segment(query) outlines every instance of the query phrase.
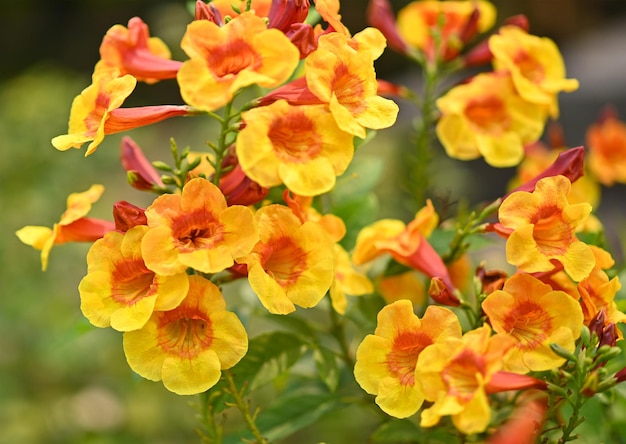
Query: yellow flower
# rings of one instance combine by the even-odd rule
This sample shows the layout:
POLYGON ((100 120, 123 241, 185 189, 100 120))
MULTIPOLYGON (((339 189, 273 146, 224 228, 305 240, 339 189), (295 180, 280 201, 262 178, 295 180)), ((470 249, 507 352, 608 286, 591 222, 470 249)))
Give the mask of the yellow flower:
POLYGON ((186 103, 206 111, 213 111, 229 103, 237 92, 243 88, 255 84, 268 88, 275 87, 286 81, 293 72, 299 62, 299 51, 282 32, 276 29, 268 29, 264 20, 250 12, 244 12, 221 27, 208 20, 197 20, 190 23, 180 45, 190 58, 181 66, 177 77, 182 97, 186 103))
POLYGON ((552 118, 558 118, 559 110, 557 95, 560 91, 569 92, 575 91, 579 85, 577 79, 565 79, 565 66, 558 47, 551 39, 532 35, 517 26, 504 26, 489 39, 489 47, 493 55, 493 62, 496 70, 509 72, 517 90, 521 97, 528 102, 545 106, 552 118))
POLYGON ((488 296, 481 305, 495 332, 512 337, 515 341, 515 346, 504 358, 504 369, 517 373, 526 373, 530 371, 543 371, 559 367, 564 363, 565 359, 555 354, 550 348, 550 344, 554 343, 571 352, 575 350, 575 341, 579 336, 583 321, 583 314, 579 303, 564 291, 555 291, 548 285, 525 273, 517 273, 506 281, 502 290, 496 290, 488 296))
POLYGON ((421 412, 421 427, 431 427, 436 425, 442 416, 451 416, 453 423, 457 429, 466 434, 482 433, 490 423, 491 411, 487 395, 488 385, 494 375, 501 370, 503 357, 513 345, 512 338, 499 335, 491 336, 491 329, 487 324, 482 327, 465 333, 462 338, 450 338, 445 341, 426 348, 421 354, 417 363, 415 378, 420 384, 426 399, 434 404, 421 412))
POLYGON ((475 9, 480 13, 477 24, 477 31, 482 33, 494 26, 496 15, 496 8, 490 3, 483 0, 477 1, 413 1, 398 11, 397 24, 398 31, 403 40, 412 47, 422 50, 426 55, 428 59, 433 59, 438 49, 445 60, 449 60, 461 50, 464 43, 461 35, 470 21, 475 9), (440 48, 436 47, 434 35, 438 35, 440 48))
POLYGON ((375 129, 387 128, 395 122, 399 108, 393 101, 377 96, 377 83, 373 63, 373 52, 368 45, 359 46, 358 52, 350 44, 349 37, 339 32, 335 32, 320 36, 317 50, 308 55, 305 61, 305 73, 308 89, 320 100, 328 106, 341 130, 365 139, 366 128, 375 129))
POLYGON ((226 200, 218 188, 206 179, 196 178, 191 180, 185 185, 181 194, 169 194, 158 197, 145 211, 150 229, 144 236, 142 242, 142 254, 147 268, 158 274, 173 275, 183 272, 189 267, 204 273, 217 273, 233 265, 235 258, 248 254, 252 249, 258 240, 258 234, 252 211, 246 207, 236 205, 227 207, 226 200))
MULTIPOLYGON (((218 10, 224 19, 226 16, 235 17, 239 15, 233 8, 234 5, 240 11, 245 11, 246 9, 247 0, 211 0, 210 4, 218 10)), ((252 0, 251 5, 251 9, 258 17, 268 17, 272 1, 270 0, 252 0)))
POLYGON ((352 159, 354 151, 352 140, 354 136, 339 129, 333 117, 324 105, 313 105, 293 106, 281 99, 269 105, 250 110, 242 115, 245 125, 238 135, 236 143, 236 151, 241 166, 246 175, 262 186, 267 188, 283 184, 294 193, 305 196, 319 195, 329 191, 335 186, 336 176, 343 174, 352 159))
POLYGON ((41 263, 44 272, 47 268, 50 251, 55 244, 80 241, 91 242, 101 238, 108 232, 115 228, 114 223, 107 221, 85 217, 90 210, 92 204, 99 199, 104 190, 103 185, 92 185, 88 191, 70 194, 67 199, 67 209, 62 215, 59 222, 54 224, 52 228, 41 226, 25 226, 15 233, 22 242, 36 249, 41 251, 41 263))
POLYGON ((103 68, 95 70, 92 76, 92 84, 83 90, 73 101, 70 114, 68 134, 59 136, 52 139, 52 143, 55 148, 65 151, 71 148, 80 148, 85 142, 91 142, 87 150, 86 155, 92 154, 105 137, 105 123, 108 119, 112 110, 119 108, 135 88, 137 81, 133 76, 128 74, 120 77, 120 71, 116 68, 103 68))
POLYGON ((295 305, 307 308, 317 305, 329 289, 334 276, 334 259, 333 242, 319 225, 311 221, 302 223, 288 207, 275 204, 263 207, 256 212, 256 219, 259 229, 260 240, 249 255, 239 258, 237 262, 247 265, 249 283, 261 302, 271 313, 285 314, 295 311, 295 305))
POLYGON ((502 203, 499 210, 499 222, 509 233, 506 245, 506 253, 507 261, 528 273, 553 271, 555 267, 552 261, 557 261, 564 267, 565 271, 573 280, 580 281, 590 273, 595 263, 594 254, 588 245, 578 240, 575 232, 577 227, 586 220, 591 211, 591 206, 587 203, 570 204, 568 200, 571 184, 565 176, 549 176, 538 181, 533 192, 520 191, 510 194, 502 203))
POLYGON ((372 293, 374 291, 373 284, 365 274, 360 272, 355 269, 349 255, 339 243, 334 243, 334 250, 335 258, 334 269, 335 275, 330 290, 330 297, 333 308, 340 314, 345 314, 347 303, 346 294, 355 296, 372 293))
POLYGON ((172 276, 159 276, 146 268, 141 255, 141 240, 149 227, 140 225, 132 228, 124 234, 113 230, 92 245, 87 256, 88 273, 81 281, 79 287, 81 302, 81 309, 86 318, 96 327, 106 327, 110 326, 119 331, 130 331, 143 327, 154 311, 172 310, 185 298, 189 286, 187 274, 183 272, 172 276))
POLYGON ((416 374, 416 364, 421 356, 428 348, 449 338, 461 338, 461 327, 455 314, 446 308, 435 306, 428 307, 422 319, 415 315, 411 302, 407 300, 399 300, 382 308, 378 315, 375 333, 366 336, 358 347, 354 372, 357 382, 367 393, 376 395, 375 401, 383 411, 392 416, 399 418, 409 417, 419 410, 424 400, 424 392, 416 374))
POLYGON ((162 380, 165 387, 172 392, 182 395, 189 395, 204 392, 216 384, 220 378, 222 370, 232 368, 247 353, 248 341, 246 332, 240 321, 234 313, 226 311, 226 304, 218 288, 211 282, 199 276, 189 276, 189 291, 182 303, 171 311, 155 311, 142 329, 124 332, 123 342, 124 350, 129 366, 140 376, 153 381, 162 380))
POLYGON ((516 165, 522 160, 524 153, 524 145, 537 140, 542 134, 546 118, 546 113, 543 107, 525 101, 516 92, 509 76, 502 73, 486 73, 475 76, 470 82, 454 87, 436 102, 442 115, 436 127, 438 137, 449 156, 462 160, 470 160, 483 156, 487 163, 496 167, 508 167, 516 165))

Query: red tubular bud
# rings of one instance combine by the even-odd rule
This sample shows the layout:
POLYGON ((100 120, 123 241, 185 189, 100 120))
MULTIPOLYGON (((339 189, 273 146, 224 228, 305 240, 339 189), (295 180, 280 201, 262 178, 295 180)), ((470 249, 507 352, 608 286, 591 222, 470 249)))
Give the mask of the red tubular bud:
POLYGON ((144 209, 136 206, 126 201, 118 201, 113 206, 113 216, 115 223, 115 229, 122 232, 126 232, 135 226, 142 225, 147 225, 147 220, 144 209))
POLYGON ((407 43, 402 38, 398 32, 394 15, 392 8, 387 0, 371 0, 366 11, 368 23, 380 30, 387 40, 389 47, 402 54, 407 54, 409 50, 407 43))

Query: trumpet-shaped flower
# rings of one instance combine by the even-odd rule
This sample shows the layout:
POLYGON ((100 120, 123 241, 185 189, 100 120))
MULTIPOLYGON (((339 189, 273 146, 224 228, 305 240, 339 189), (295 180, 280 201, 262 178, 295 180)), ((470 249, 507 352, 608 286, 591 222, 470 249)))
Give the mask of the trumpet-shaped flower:
POLYGON ((468 38, 463 35, 467 32, 468 27, 472 26, 479 32, 485 32, 495 24, 496 12, 495 7, 487 1, 480 0, 478 1, 415 1, 408 4, 398 12, 397 25, 399 34, 408 45, 423 51, 428 59, 434 59, 437 54, 448 60, 456 55, 462 48, 468 38), (472 16, 478 11, 477 23, 472 24, 472 20, 477 20, 472 16), (440 47, 438 47, 434 35, 439 35, 438 40, 440 47))
POLYGON ((275 87, 286 81, 293 72, 299 60, 299 51, 280 30, 267 28, 265 21, 251 12, 244 12, 221 27, 209 20, 198 20, 190 23, 180 45, 190 58, 184 62, 177 75, 181 93, 185 102, 205 111, 213 111, 229 103, 238 91, 253 84, 268 88, 275 87))
POLYGON ((295 311, 295 305, 307 308, 317 305, 329 289, 334 276, 334 260, 333 242, 323 229, 316 222, 309 221, 302 223, 290 208, 280 205, 269 205, 256 211, 256 219, 259 229, 260 240, 249 255, 239 258, 238 263, 247 265, 249 283, 265 308, 272 313, 285 314, 295 311))
POLYGON ((142 242, 142 254, 147 268, 158 274, 173 275, 183 272, 189 267, 204 273, 217 273, 233 265, 235 258, 248 254, 259 239, 253 213, 247 207, 235 205, 228 207, 225 198, 219 189, 206 179, 196 178, 191 180, 185 185, 181 194, 169 194, 158 197, 145 211, 150 229, 144 236, 142 242))
POLYGON ((371 48, 366 44, 357 51, 350 44, 348 36, 337 32, 320 36, 317 50, 308 55, 305 62, 305 73, 307 87, 317 98, 328 105, 340 129, 364 139, 366 133, 365 128, 376 129, 387 128, 395 122, 399 108, 393 101, 377 96, 377 84, 371 48))
POLYGON ((507 234, 506 253, 507 261, 528 273, 553 271, 555 267, 552 261, 557 261, 564 267, 565 271, 572 279, 579 281, 588 276, 595 264, 594 254, 588 245, 578 240, 575 232, 577 227, 585 221, 591 212, 591 206, 587 203, 569 204, 568 197, 571 187, 570 181, 565 176, 550 176, 538 181, 533 192, 520 191, 512 193, 502 202, 499 211, 499 221, 507 234))
POLYGON ((565 79, 565 66, 559 49, 551 39, 530 35, 524 30, 516 26, 505 26, 500 29, 499 33, 490 37, 489 46, 494 58, 493 63, 496 70, 509 72, 520 96, 526 101, 546 107, 552 118, 558 118, 559 110, 557 95, 560 91, 571 92, 577 90, 579 85, 577 79, 565 79))
POLYGON ((416 374, 416 364, 422 353, 434 344, 453 338, 461 338, 461 327, 455 314, 446 308, 435 306, 429 306, 421 319, 415 315, 411 302, 407 300, 399 300, 382 308, 377 317, 377 326, 374 333, 366 336, 358 347, 354 372, 357 382, 367 393, 376 395, 375 401, 384 412, 400 419, 413 415, 421 406, 424 400, 424 392, 416 374))
POLYGON ((240 321, 234 313, 226 311, 226 304, 218 288, 211 282, 199 276, 189 276, 189 290, 184 300, 174 310, 164 311, 155 311, 142 329, 125 332, 123 339, 124 350, 129 366, 138 374, 147 379, 154 381, 161 380, 168 390, 181 395, 189 395, 204 392, 216 384, 220 378, 221 371, 233 367, 247 353, 248 341, 246 332, 240 321))
POLYGON ((86 318, 97 327, 112 327, 119 331, 135 330, 143 327, 154 311, 172 310, 185 298, 188 288, 188 275, 184 272, 170 276, 159 276, 146 268, 141 255, 141 239, 148 230, 148 226, 135 226, 125 233, 114 231, 110 232, 92 245, 87 256, 88 273, 80 282, 81 309, 86 318))
POLYGON ((352 142, 353 136, 339 128, 325 105, 292 106, 282 99, 268 106, 250 110, 242 115, 245 125, 237 137, 236 150, 242 170, 252 179, 267 188, 284 183, 288 189, 300 195, 309 196, 322 194, 334 188, 336 176, 343 174, 352 159, 354 150, 352 142))
POLYGON ((491 336, 491 328, 487 325, 462 335, 462 339, 452 338, 426 348, 420 355, 416 368, 415 379, 419 381, 426 399, 434 404, 421 412, 421 427, 431 427, 436 425, 442 416, 451 416, 453 423, 457 429, 466 434, 480 433, 487 429, 491 416, 491 410, 487 396, 489 385, 501 369, 503 356, 509 351, 513 344, 512 338, 500 335, 491 336))
POLYGON ((134 17, 128 23, 128 28, 121 25, 115 25, 108 30, 100 46, 101 63, 107 66, 118 68, 121 76, 129 74, 138 80, 153 84, 159 80, 175 78, 178 70, 183 63, 171 60, 170 51, 161 39, 149 36, 148 26, 138 17, 134 17))
POLYGON ((487 163, 496 167, 509 167, 517 164, 522 160, 524 153, 524 145, 537 140, 543 131, 546 115, 545 109, 541 106, 527 102, 518 95, 509 76, 501 73, 486 73, 475 76, 470 82, 455 87, 435 102, 442 114, 436 128, 437 135, 447 153, 451 157, 463 160, 470 160, 483 156, 487 163))
POLYGON ((358 234, 352 258, 357 266, 373 260, 386 253, 390 254, 396 261, 404 265, 420 271, 432 278, 440 278, 443 287, 441 292, 431 294, 437 302, 449 305, 458 305, 459 301, 453 293, 454 285, 443 261, 426 239, 432 232, 437 225, 439 219, 430 200, 427 200, 427 206, 418 211, 413 221, 406 225, 401 220, 383 219, 363 228, 358 234))
POLYGON ((88 191, 70 194, 67 199, 67 208, 58 222, 54 224, 52 228, 41 226, 26 226, 16 232, 19 239, 24 243, 36 249, 41 251, 41 263, 44 272, 47 268, 50 251, 54 245, 69 242, 92 242, 103 237, 106 233, 115 229, 113 222, 85 217, 91 209, 91 205, 99 199, 104 190, 103 185, 92 185, 88 191))
POLYGON ((156 188, 160 188, 164 186, 159 174, 152 164, 148 160, 143 153, 141 149, 131 138, 126 136, 122 138, 121 145, 121 162, 123 167, 127 173, 127 179, 132 187, 141 190, 152 190, 156 188))
POLYGON ((116 68, 111 68, 101 65, 97 66, 92 76, 92 84, 86 88, 73 100, 68 127, 68 134, 58 136, 52 139, 52 144, 57 150, 65 151, 71 148, 80 148, 84 143, 91 142, 84 156, 92 154, 103 140, 105 135, 124 131, 158 122, 176 116, 184 116, 193 112, 188 106, 167 105, 130 108, 119 108, 135 88, 137 81, 132 75, 128 74, 120 77, 120 71, 116 68))
POLYGON ((572 353, 575 348, 575 341, 579 336, 583 321, 583 314, 579 303, 565 292, 555 291, 548 285, 525 273, 518 273, 507 280, 502 290, 497 290, 487 296, 481 305, 495 333, 511 336, 515 341, 515 346, 504 358, 504 369, 517 373, 527 373, 531 371, 543 371, 558 367, 564 363, 565 359, 555 354, 550 348, 550 344, 555 344, 572 353))
POLYGON ((587 144, 589 151, 589 168, 597 179, 603 184, 610 187, 616 183, 626 183, 626 124, 618 119, 615 115, 609 115, 598 123, 591 125, 588 129, 586 134, 587 144))

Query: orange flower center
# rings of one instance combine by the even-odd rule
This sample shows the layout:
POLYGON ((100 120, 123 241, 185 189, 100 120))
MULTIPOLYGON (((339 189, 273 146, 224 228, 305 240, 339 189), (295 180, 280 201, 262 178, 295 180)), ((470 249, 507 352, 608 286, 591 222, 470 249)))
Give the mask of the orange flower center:
POLYGON ((550 316, 543 310, 539 304, 528 301, 516 306, 514 309, 504 320, 503 326, 506 332, 516 339, 519 342, 523 344, 525 348, 534 348, 541 344, 546 338, 548 333, 552 330, 550 316))
POLYGON ((225 45, 221 45, 212 47, 207 56, 207 63, 210 69, 216 77, 221 78, 234 75, 247 68, 254 68, 258 67, 262 64, 262 60, 258 53, 253 49, 249 43, 241 39, 237 39, 229 42, 225 45))
POLYGON ((455 357, 442 372, 442 378, 448 389, 449 395, 465 401, 471 400, 479 386, 477 374, 485 375, 486 371, 485 359, 469 350, 463 350, 460 354, 455 357))
POLYGON ((185 215, 174 220, 172 228, 173 236, 178 242, 178 247, 180 251, 187 252, 199 249, 204 249, 211 248, 224 239, 223 227, 219 222, 214 219, 212 214, 201 211, 196 212, 185 215))
POLYGON ((282 237, 277 239, 273 239, 264 252, 262 260, 262 265, 264 269, 276 282, 283 287, 287 287, 297 282, 298 278, 307 268, 307 253, 289 237, 282 237))
POLYGON ((116 263, 111 278, 111 286, 110 290, 112 299, 117 302, 127 306, 132 306, 140 300, 155 293, 152 287, 155 274, 146 268, 142 259, 138 258, 133 260, 127 260, 116 263))
POLYGON ((538 61, 530 54, 524 50, 520 50, 514 58, 513 60, 521 72, 522 76, 534 83, 539 84, 545 79, 545 70, 542 64, 538 61))
POLYGON ((505 131, 510 125, 511 119, 506 110, 506 107, 502 99, 494 95, 490 95, 484 98, 470 100, 465 109, 465 115, 468 120, 477 127, 485 132, 492 133, 505 131))
POLYGON ((322 146, 321 137, 317 134, 314 122, 301 111, 293 111, 283 118, 277 119, 273 122, 268 132, 268 136, 271 141, 277 156, 286 161, 306 163, 317 156, 321 152, 322 146))
POLYGON ((365 93, 362 79, 352 73, 346 64, 340 63, 335 69, 335 75, 332 82, 331 87, 337 98, 338 102, 349 110, 352 115, 357 115, 365 110, 365 105, 362 100, 365 93))
POLYGON ((562 255, 567 251, 567 247, 575 240, 574 232, 574 228, 563 219, 561 209, 555 206, 549 206, 545 207, 541 207, 531 222, 534 224, 533 232, 533 236, 541 253, 547 256, 553 256, 562 255))
POLYGON ((391 352, 387 354, 387 358, 386 363, 389 370, 400 382, 403 386, 413 386, 415 382, 415 370, 418 357, 422 350, 433 343, 431 338, 423 333, 411 332, 401 332, 394 340, 391 352))
POLYGON ((178 309, 171 311, 161 313, 157 328, 158 332, 157 343, 160 348, 165 352, 186 359, 192 359, 203 351, 210 347, 213 340, 213 331, 211 325, 211 321, 203 314, 192 309, 178 309))

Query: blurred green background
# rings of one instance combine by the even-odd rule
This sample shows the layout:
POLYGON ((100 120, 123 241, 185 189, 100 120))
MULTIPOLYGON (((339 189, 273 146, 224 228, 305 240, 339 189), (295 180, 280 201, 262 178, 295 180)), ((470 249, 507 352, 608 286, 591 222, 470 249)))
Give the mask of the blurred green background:
MULTIPOLYGON (((66 132, 71 99, 90 83, 91 70, 98 59, 98 44, 109 27, 139 15, 149 24, 152 34, 161 37, 171 47, 175 59, 185 59, 177 45, 190 17, 184 1, 143 0, 39 1, 0 1, 0 35, 2 58, 0 65, 0 210, 0 354, 0 444, 71 443, 164 443, 197 442, 195 397, 180 397, 167 392, 160 383, 150 383, 132 374, 124 360, 120 333, 91 327, 80 313, 77 285, 86 271, 85 256, 89 245, 76 244, 57 246, 52 252, 48 272, 41 273, 38 252, 20 243, 13 233, 24 225, 53 225, 64 210, 68 193, 87 190, 93 182, 105 185, 105 193, 90 215, 110 219, 112 204, 119 199, 146 205, 150 198, 128 187, 119 160, 120 135, 108 136, 95 154, 85 160, 84 149, 60 153, 51 146, 50 138, 66 132)), ((606 101, 625 102, 623 31, 621 53, 606 55, 622 76, 611 86, 595 75, 576 49, 608 29, 624 29, 625 1, 541 0, 525 1, 496 1, 501 17, 524 12, 530 17, 533 33, 550 36, 567 49, 580 68, 580 75, 570 69, 570 76, 581 78, 581 94, 574 93, 562 103, 563 121, 572 123, 572 131, 565 134, 572 146, 584 144, 584 127, 593 121, 606 101), (602 89, 600 94, 580 77, 588 74, 602 89)), ((513 171, 486 169, 482 161, 461 164, 436 156, 437 182, 452 194, 476 201, 496 197, 513 171)), ((205 122, 179 119, 129 133, 155 159, 169 160, 169 137, 174 137, 179 145, 201 148, 207 136, 205 122)), ((392 180, 403 162, 393 161, 394 147, 404 142, 415 110, 405 106, 397 129, 381 132, 367 150, 374 153, 385 150, 385 179, 392 180)), ((140 85, 126 105, 181 103, 174 81, 151 86, 140 85)), ((379 77, 410 83, 418 76, 399 56, 388 53, 376 63, 379 77)), ((344 20, 353 33, 365 27, 365 0, 349 0, 342 3, 344 20)), ((393 213, 398 193, 394 187, 381 188, 389 203, 381 212, 393 213)), ((616 195, 623 208, 623 189, 617 187, 616 195)), ((590 55, 607 49, 591 45, 590 55)), ((606 73, 607 67, 595 65, 600 73, 606 73)), ((409 2, 394 1, 395 9, 409 2)))

